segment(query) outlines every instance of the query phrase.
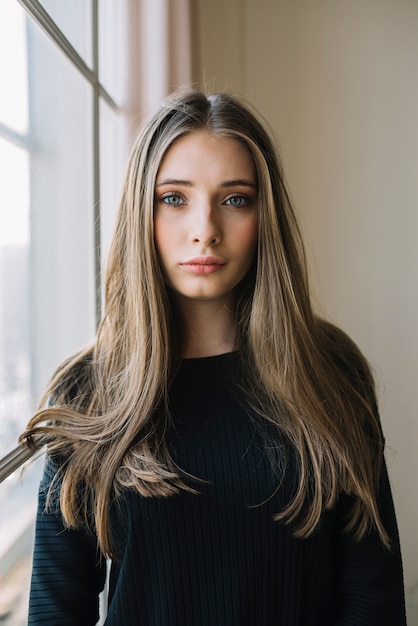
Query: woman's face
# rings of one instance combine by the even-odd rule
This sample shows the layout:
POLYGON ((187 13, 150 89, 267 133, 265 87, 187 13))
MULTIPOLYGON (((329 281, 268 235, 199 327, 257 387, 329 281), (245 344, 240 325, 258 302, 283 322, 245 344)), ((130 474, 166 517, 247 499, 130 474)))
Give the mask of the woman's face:
POLYGON ((180 300, 219 301, 231 305, 233 289, 243 278, 249 270, 256 252, 258 228, 258 196, 255 166, 251 155, 238 140, 213 134, 207 131, 199 131, 181 137, 168 149, 161 163, 156 180, 154 208, 155 243, 166 284, 175 292, 180 300))

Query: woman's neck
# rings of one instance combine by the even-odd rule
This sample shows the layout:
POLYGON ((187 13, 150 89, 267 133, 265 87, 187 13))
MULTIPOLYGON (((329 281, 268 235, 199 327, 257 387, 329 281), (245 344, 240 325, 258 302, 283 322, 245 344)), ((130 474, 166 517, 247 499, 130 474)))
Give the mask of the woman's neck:
POLYGON ((183 358, 195 358, 218 355, 230 352, 236 349, 236 321, 234 312, 223 303, 189 300, 179 302, 182 323, 183 339, 183 347, 182 354, 183 358))

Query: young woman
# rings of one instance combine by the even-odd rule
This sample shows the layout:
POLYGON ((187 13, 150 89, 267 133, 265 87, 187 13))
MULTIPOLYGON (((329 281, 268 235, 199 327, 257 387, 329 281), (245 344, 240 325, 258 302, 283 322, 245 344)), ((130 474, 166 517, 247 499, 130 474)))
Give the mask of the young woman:
POLYGON ((46 392, 50 404, 33 417, 21 439, 30 443, 36 435, 47 436, 48 454, 40 491, 30 604, 29 624, 90 626, 98 620, 98 595, 105 585, 106 561, 110 562, 107 626, 403 626, 405 622, 402 570, 397 528, 383 453, 384 446, 369 367, 355 345, 342 332, 314 315, 311 306, 301 239, 269 135, 253 112, 231 97, 186 90, 171 96, 140 134, 131 153, 108 264, 104 316, 93 346, 62 364, 46 392))

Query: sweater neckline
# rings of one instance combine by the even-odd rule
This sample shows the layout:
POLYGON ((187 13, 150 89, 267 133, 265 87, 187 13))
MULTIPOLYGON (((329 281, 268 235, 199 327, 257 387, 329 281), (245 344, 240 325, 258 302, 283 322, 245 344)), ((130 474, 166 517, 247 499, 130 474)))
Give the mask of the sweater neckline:
POLYGON ((238 351, 230 351, 232 352, 221 353, 221 354, 205 356, 201 357, 187 357, 182 359, 182 363, 186 364, 191 363, 195 364, 204 363, 214 363, 218 361, 224 361, 228 360, 238 353, 238 351))

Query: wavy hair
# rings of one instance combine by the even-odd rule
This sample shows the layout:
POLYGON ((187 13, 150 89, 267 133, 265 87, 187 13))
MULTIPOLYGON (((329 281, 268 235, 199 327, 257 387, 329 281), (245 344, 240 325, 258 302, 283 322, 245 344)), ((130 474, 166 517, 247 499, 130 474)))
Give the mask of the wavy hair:
POLYGON ((45 397, 52 397, 52 406, 38 409, 20 439, 30 443, 37 434, 47 435, 49 451, 60 459, 60 506, 65 521, 71 528, 92 519, 103 554, 113 554, 109 517, 111 502, 126 488, 134 489, 146 497, 166 497, 184 489, 195 491, 171 459, 165 438, 170 418, 168 392, 181 358, 181 333, 174 304, 164 283, 154 243, 153 214, 155 181, 163 155, 177 138, 202 129, 241 141, 253 156, 258 181, 259 230, 256 262, 236 290, 236 314, 240 360, 240 393, 256 412, 261 422, 273 424, 289 443, 298 461, 296 492, 276 519, 296 523, 296 534, 302 538, 313 534, 325 510, 335 506, 341 494, 349 494, 352 504, 346 527, 358 541, 374 524, 385 544, 389 543, 377 509, 377 496, 383 441, 374 403, 373 380, 368 366, 358 349, 343 333, 314 315, 311 304, 303 244, 285 185, 278 157, 266 126, 256 112, 236 98, 226 94, 207 95, 199 90, 185 89, 170 96, 138 136, 129 159, 106 272, 104 313, 94 344, 65 362, 54 375, 40 406, 45 406, 45 397))

